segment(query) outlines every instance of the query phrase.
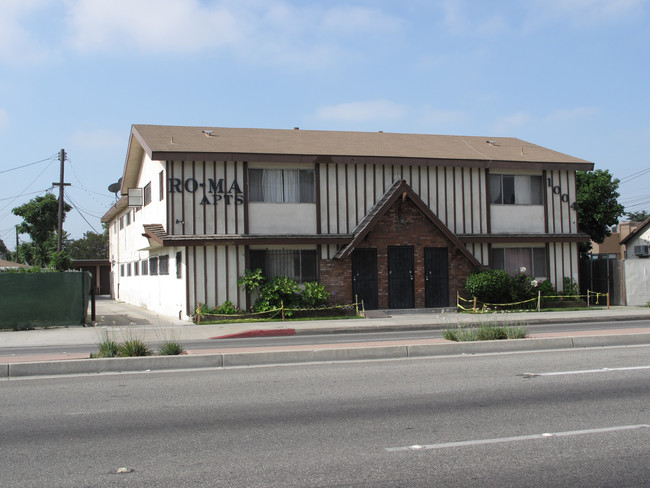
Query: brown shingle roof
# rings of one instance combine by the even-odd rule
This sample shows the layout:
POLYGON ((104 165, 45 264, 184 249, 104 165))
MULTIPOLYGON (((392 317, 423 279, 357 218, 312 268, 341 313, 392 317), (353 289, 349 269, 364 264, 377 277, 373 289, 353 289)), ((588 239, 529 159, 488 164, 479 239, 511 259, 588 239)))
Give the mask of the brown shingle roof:
POLYGON ((374 158, 390 158, 430 160, 459 160, 493 162, 555 163, 585 170, 593 169, 593 163, 539 146, 516 138, 436 135, 372 132, 358 132, 237 128, 134 125, 131 132, 153 160, 179 159, 173 155, 185 154, 190 155, 246 155, 248 160, 254 160, 255 155, 299 155, 312 162, 319 157, 374 158))

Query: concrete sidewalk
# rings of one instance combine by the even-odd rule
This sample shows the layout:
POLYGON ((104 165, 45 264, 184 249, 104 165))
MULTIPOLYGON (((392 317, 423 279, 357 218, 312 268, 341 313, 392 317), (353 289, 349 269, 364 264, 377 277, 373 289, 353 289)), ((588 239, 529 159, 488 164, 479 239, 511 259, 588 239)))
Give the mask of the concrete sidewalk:
MULTIPOLYGON (((134 336, 148 343, 173 339, 181 342, 212 339, 227 336, 342 333, 401 330, 436 329, 487 322, 520 325, 573 322, 582 323, 611 321, 650 320, 650 308, 630 307, 595 308, 576 311, 481 314, 458 314, 454 312, 413 311, 372 311, 366 319, 327 320, 197 325, 191 322, 158 315, 140 307, 98 296, 96 312, 97 322, 93 327, 65 327, 24 331, 0 331, 0 344, 2 348, 59 345, 96 345, 106 335, 120 341, 134 336)), ((622 321, 620 326, 607 330, 537 334, 528 339, 477 343, 452 343, 443 339, 407 340, 388 342, 265 347, 231 349, 221 348, 216 340, 214 348, 188 351, 187 355, 176 357, 125 358, 88 360, 87 355, 63 354, 56 355, 6 356, 0 358, 0 377, 90 373, 94 372, 215 367, 353 359, 372 359, 487 352, 622 345, 650 344, 650 328, 626 328, 622 321)))

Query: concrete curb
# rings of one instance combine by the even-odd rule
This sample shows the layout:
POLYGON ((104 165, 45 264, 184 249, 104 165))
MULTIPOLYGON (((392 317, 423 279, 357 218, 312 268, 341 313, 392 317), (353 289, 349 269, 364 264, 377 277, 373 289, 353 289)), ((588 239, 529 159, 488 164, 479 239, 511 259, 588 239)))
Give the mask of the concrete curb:
POLYGON ((426 330, 443 330, 449 327, 466 326, 473 324, 472 317, 477 317, 474 322, 478 323, 487 322, 497 322, 512 325, 522 321, 524 327, 532 325, 547 324, 570 324, 631 321, 642 320, 650 320, 650 314, 635 316, 601 316, 561 317, 553 318, 519 317, 497 314, 491 315, 483 314, 474 316, 470 314, 466 314, 467 319, 453 323, 445 323, 439 322, 414 324, 376 325, 364 326, 362 318, 359 325, 354 323, 339 327, 319 327, 309 328, 305 325, 295 328, 295 335, 351 334, 356 333, 409 331, 426 330))
POLYGON ((471 342, 463 343, 447 343, 338 348, 318 348, 299 350, 248 352, 195 355, 139 357, 135 358, 114 358, 31 362, 0 364, 0 378, 8 378, 108 373, 115 372, 154 371, 188 369, 232 367, 336 361, 438 357, 465 354, 499 353, 618 346, 650 344, 650 333, 633 333, 618 335, 559 337, 471 342))

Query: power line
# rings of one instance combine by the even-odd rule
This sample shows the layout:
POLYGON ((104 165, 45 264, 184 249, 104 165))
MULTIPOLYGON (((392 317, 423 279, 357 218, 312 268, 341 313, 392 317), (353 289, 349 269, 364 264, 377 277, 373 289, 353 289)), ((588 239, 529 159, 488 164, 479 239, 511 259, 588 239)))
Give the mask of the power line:
POLYGON ((0 174, 6 173, 12 171, 24 168, 30 166, 38 164, 49 160, 50 161, 55 160, 53 159, 57 157, 57 153, 48 158, 38 161, 31 163, 26 164, 12 168, 6 170, 0 171, 0 174))
MULTIPOLYGON (((75 178, 81 186, 81 190, 82 188, 97 204, 102 205, 104 205, 102 203, 98 201, 84 185, 83 183, 76 173, 75 167, 72 160, 69 158, 65 159, 70 163, 69 165, 75 178)), ((104 194, 96 192, 92 192, 92 193, 96 193, 105 197, 112 198, 104 194)))
POLYGON ((26 196, 30 195, 39 194, 46 192, 52 189, 52 187, 49 187, 49 188, 38 191, 27 193, 23 193, 19 195, 10 197, 2 198, 0 198, 0 201, 10 200, 12 199, 16 199, 22 196, 26 196))
POLYGON ((86 218, 83 213, 74 203, 69 197, 69 196, 64 195, 64 199, 70 203, 74 209, 78 211, 80 215, 83 219, 91 228, 96 233, 98 233, 96 229, 90 223, 86 218))
POLYGON ((628 176, 624 177, 619 180, 619 184, 622 184, 627 183, 644 175, 650 172, 650 168, 646 168, 644 169, 639 171, 628 176))
POLYGON ((49 168, 53 161, 53 158, 48 165, 32 180, 33 181, 26 186, 18 196, 17 196, 6 205, 0 209, 1 212, 17 199, 22 196, 23 196, 27 189, 36 182, 37 179, 49 168))

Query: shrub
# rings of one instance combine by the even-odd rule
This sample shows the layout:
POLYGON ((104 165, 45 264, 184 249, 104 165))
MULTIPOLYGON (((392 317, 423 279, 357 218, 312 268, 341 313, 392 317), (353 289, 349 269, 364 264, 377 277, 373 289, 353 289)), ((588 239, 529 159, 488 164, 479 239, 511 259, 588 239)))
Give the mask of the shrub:
POLYGON ((142 340, 138 339, 130 339, 119 345, 119 356, 124 357, 131 357, 148 356, 152 354, 151 350, 142 340))
POLYGON ((465 286, 468 292, 482 302, 487 303, 507 303, 511 301, 512 297, 513 280, 506 271, 500 270, 487 270, 469 275, 466 281, 465 286))
POLYGON ((261 312, 280 308, 283 303, 285 307, 291 307, 299 302, 300 294, 299 296, 300 289, 298 285, 293 279, 284 276, 275 278, 263 286, 260 291, 260 295, 256 301, 254 307, 255 311, 261 312))
POLYGON ((181 355, 186 351, 180 342, 173 340, 169 341, 166 341, 160 344, 158 350, 160 355, 181 355))
POLYGON ((525 327, 519 325, 513 326, 494 324, 483 324, 478 327, 473 326, 465 327, 448 328, 443 331, 443 337, 447 340, 460 342, 492 340, 518 339, 527 337, 527 331, 525 327))
POLYGON ((119 356, 119 347, 118 343, 106 337, 98 345, 98 352, 95 354, 91 354, 91 358, 110 358, 119 356))
POLYGON ((221 305, 213 309, 209 312, 210 314, 221 315, 232 315, 237 314, 240 312, 239 308, 234 305, 229 299, 221 305))
POLYGON ((327 302, 330 296, 330 293, 326 291, 324 286, 316 282, 304 282, 304 289, 301 294, 301 306, 308 308, 312 308, 323 307, 327 305, 327 302))
POLYGON ((258 268, 259 269, 252 270, 246 269, 244 276, 238 278, 237 282, 239 286, 241 286, 249 293, 256 291, 266 281, 262 273, 262 270, 258 268))
POLYGON ((538 286, 538 290, 540 291, 542 298, 544 297, 548 297, 556 295, 555 294, 555 290, 553 285, 551 281, 547 280, 543 280, 545 281, 540 282, 538 286))
POLYGON ((575 297, 579 295, 578 285, 573 278, 567 277, 563 277, 563 290, 562 295, 565 297, 575 297))

